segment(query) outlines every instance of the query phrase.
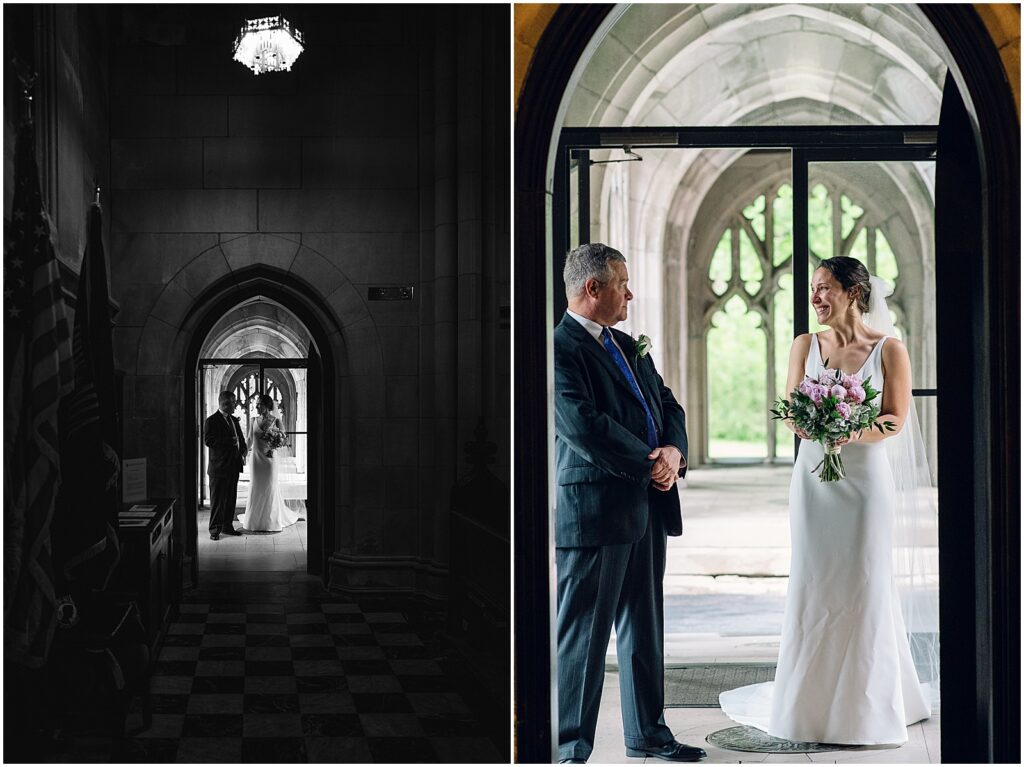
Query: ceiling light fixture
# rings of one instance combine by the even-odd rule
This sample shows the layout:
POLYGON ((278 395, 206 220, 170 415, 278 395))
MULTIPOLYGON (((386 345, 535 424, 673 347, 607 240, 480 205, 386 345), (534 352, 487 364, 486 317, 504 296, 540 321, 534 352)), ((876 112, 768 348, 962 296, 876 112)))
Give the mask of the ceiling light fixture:
POLYGON ((272 71, 290 71, 292 65, 304 49, 304 37, 283 15, 247 20, 242 27, 233 47, 234 59, 250 68, 256 75, 272 71))

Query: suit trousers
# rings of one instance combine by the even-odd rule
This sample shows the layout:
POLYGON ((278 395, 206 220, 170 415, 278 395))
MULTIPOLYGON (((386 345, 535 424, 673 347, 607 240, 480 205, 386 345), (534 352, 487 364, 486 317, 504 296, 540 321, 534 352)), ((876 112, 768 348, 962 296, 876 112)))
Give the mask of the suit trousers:
POLYGON ((213 475, 209 476, 211 497, 211 512, 209 526, 209 530, 211 534, 220 532, 224 529, 233 529, 233 523, 235 515, 239 474, 235 474, 224 476, 213 475))
POLYGON ((664 720, 664 628, 663 591, 667 538, 661 516, 651 509, 645 535, 636 543, 576 548, 557 548, 556 555, 558 594, 557 624, 558 656, 559 759, 589 758, 593 748, 605 670, 605 658, 613 623, 616 631, 622 717, 626 747, 635 748, 660 746, 674 739, 664 720))

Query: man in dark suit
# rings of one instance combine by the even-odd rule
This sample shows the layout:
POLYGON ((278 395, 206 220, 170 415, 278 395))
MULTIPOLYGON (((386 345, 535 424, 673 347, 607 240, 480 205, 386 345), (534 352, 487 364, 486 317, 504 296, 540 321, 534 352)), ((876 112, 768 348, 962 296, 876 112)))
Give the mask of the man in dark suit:
POLYGON ((627 756, 651 756, 671 761, 697 761, 706 755, 702 749, 678 743, 664 721, 663 588, 667 535, 681 535, 682 527, 676 480, 685 473, 687 442, 684 413, 642 346, 626 334, 609 327, 626 319, 631 294, 623 254, 603 244, 586 244, 567 254, 564 273, 569 309, 554 333, 557 482, 556 528, 559 737, 559 760, 563 763, 584 763, 592 752, 604 675, 605 656, 613 623, 616 629, 622 715, 627 756))
POLYGON ((248 451, 238 418, 232 415, 236 402, 233 393, 225 391, 219 394, 219 410, 207 418, 204 427, 204 443, 209 449, 208 471, 211 495, 211 513, 209 526, 211 540, 219 540, 220 535, 241 535, 233 527, 236 505, 238 480, 248 451))

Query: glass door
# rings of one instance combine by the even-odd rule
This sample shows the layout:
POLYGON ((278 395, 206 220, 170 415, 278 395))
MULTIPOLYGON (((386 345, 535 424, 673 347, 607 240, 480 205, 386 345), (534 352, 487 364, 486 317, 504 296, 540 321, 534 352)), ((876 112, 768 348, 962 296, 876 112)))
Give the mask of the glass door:
POLYGON ((699 219, 691 227, 696 236, 686 258, 695 273, 690 281, 687 300, 693 306, 689 313, 691 343, 703 343, 703 381, 694 380, 688 410, 703 421, 695 434, 700 439, 699 462, 713 466, 790 463, 794 455, 788 432, 783 433, 768 412, 785 387, 790 342, 794 332, 793 251, 794 239, 793 192, 790 150, 760 150, 738 156, 721 175, 698 217, 717 215, 717 227, 704 227, 699 219))
MULTIPOLYGON (((796 307, 807 302, 803 291, 794 291, 794 194, 790 148, 715 147, 660 147, 575 150, 567 156, 565 226, 569 249, 590 241, 602 241, 625 254, 634 298, 621 330, 648 333, 655 339, 652 359, 686 411, 691 469, 680 492, 686 507, 686 535, 669 539, 664 587, 666 660, 671 664, 710 658, 740 658, 764 663, 776 657, 789 561, 786 494, 793 455, 791 432, 779 431, 768 410, 785 385, 796 307), (653 207, 644 203, 651 188, 673 188, 671 205, 653 207), (653 254, 650 242, 664 236, 662 254, 653 254)), ((609 648, 609 663, 614 663, 614 642, 609 648)))
MULTIPOLYGON (((919 485, 911 489, 898 489, 897 496, 912 494, 916 500, 903 508, 913 509, 912 513, 897 513, 894 534, 894 563, 913 653, 922 681, 927 681, 938 652, 938 544, 937 407, 935 287, 934 196, 935 163, 933 159, 872 159, 869 151, 852 154, 831 153, 819 161, 813 152, 807 156, 807 273, 809 277, 825 258, 842 255, 860 260, 872 275, 883 279, 888 287, 886 300, 896 336, 905 344, 911 360, 913 400, 931 476, 922 473, 919 485)), ((822 331, 805 293, 801 314, 809 332, 822 331)), ((907 504, 907 498, 898 498, 897 503, 907 504)))
MULTIPOLYGON (((208 508, 210 493, 207 472, 208 451, 202 437, 204 419, 217 410, 220 393, 226 391, 234 394, 236 403, 233 415, 238 418, 244 435, 248 435, 252 421, 258 416, 257 405, 259 394, 266 394, 271 397, 288 438, 288 444, 280 450, 282 492, 289 507, 304 511, 307 498, 307 480, 308 466, 307 433, 308 380, 306 360, 258 359, 234 359, 201 360, 199 368, 199 433, 198 465, 200 508, 208 508)), ((246 467, 239 479, 237 503, 243 508, 248 498, 251 462, 246 467)))
POLYGON ((937 386, 936 369, 934 160, 855 160, 813 161, 807 162, 807 275, 799 311, 809 333, 822 331, 808 300, 810 276, 822 260, 839 254, 859 259, 873 276, 883 279, 891 289, 886 299, 897 337, 906 345, 911 359, 914 401, 931 467, 937 464, 936 418, 937 386))
POLYGON ((272 363, 261 364, 262 374, 260 390, 275 401, 275 408, 289 442, 277 452, 275 459, 279 464, 279 480, 286 505, 296 511, 305 512, 308 495, 308 372, 305 366, 286 365, 276 366, 272 363))

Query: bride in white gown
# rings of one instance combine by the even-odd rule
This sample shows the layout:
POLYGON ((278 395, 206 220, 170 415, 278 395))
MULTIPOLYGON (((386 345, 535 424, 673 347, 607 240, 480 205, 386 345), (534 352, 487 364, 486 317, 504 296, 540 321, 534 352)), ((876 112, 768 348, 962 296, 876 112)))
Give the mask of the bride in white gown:
MULTIPOLYGON (((823 456, 823 447, 786 422, 802 439, 790 487, 791 567, 775 681, 721 692, 721 709, 732 719, 789 741, 868 745, 899 744, 908 740, 907 726, 930 716, 930 702, 915 670, 893 574, 895 483, 884 442, 895 434, 863 431, 841 448, 847 477, 837 482, 822 483, 813 471, 823 456)), ((859 374, 881 392, 881 421, 893 421, 901 430, 912 406, 910 360, 904 344, 863 323, 872 287, 866 268, 853 258, 839 257, 826 260, 812 275, 811 302, 820 324, 829 326, 829 331, 797 337, 793 343, 786 392, 794 390, 805 374, 817 377, 826 367, 859 374)))
POLYGON ((263 435, 273 426, 283 430, 281 423, 274 412, 274 401, 266 394, 259 396, 257 407, 259 416, 251 421, 247 442, 252 457, 250 490, 244 514, 238 517, 242 529, 251 532, 272 532, 279 531, 297 522, 302 516, 287 507, 282 495, 278 474, 279 463, 273 451, 269 451, 263 435))

